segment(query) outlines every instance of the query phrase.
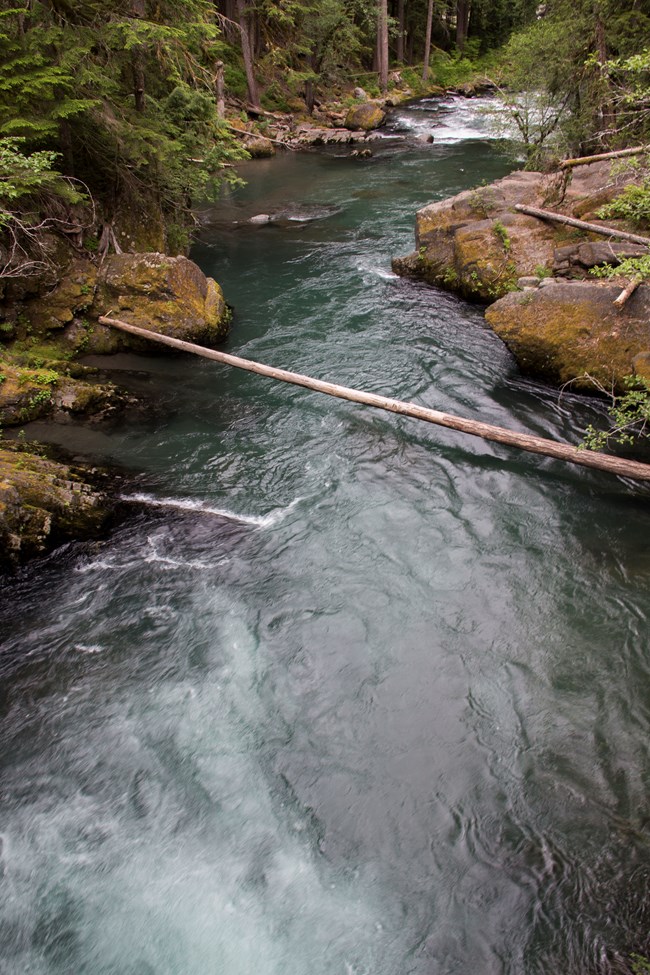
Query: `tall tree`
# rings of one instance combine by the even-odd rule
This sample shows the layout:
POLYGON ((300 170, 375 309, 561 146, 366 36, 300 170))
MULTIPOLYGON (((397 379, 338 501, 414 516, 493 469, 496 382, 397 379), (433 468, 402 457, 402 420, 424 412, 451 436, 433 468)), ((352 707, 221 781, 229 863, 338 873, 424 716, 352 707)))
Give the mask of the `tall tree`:
POLYGON ((237 9, 238 21, 241 33, 241 44, 247 83, 249 101, 252 108, 256 110, 260 109, 259 93, 255 74, 250 29, 250 21, 248 15, 247 0, 237 0, 237 9))
POLYGON ((378 70, 380 86, 384 94, 387 90, 388 84, 389 49, 388 44, 388 15, 387 0, 378 0, 377 13, 377 42, 378 70))
POLYGON ((433 14, 434 0, 428 0, 427 16, 425 36, 422 79, 425 84, 428 79, 432 28, 433 14))
POLYGON ((404 62, 405 19, 405 0, 398 0, 397 11, 398 30, 397 37, 396 56, 397 60, 400 64, 404 62))
POLYGON ((456 9, 456 45, 459 51, 463 52, 468 36, 471 4, 471 0, 457 0, 456 9))

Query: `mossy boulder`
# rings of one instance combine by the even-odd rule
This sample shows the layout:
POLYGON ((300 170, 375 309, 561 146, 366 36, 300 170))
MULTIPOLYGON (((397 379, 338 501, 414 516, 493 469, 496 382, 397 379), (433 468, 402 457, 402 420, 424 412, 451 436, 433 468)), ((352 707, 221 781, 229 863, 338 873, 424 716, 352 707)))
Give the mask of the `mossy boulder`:
MULTIPOLYGON (((8 362, 0 356, 0 425, 7 427, 20 426, 37 419, 52 416, 59 421, 68 419, 74 415, 91 416, 95 419, 107 416, 125 405, 127 396, 110 383, 93 383, 78 379, 54 368, 24 368, 8 362)), ((67 369, 68 363, 51 363, 63 370, 67 369)))
POLYGON ((143 194, 139 201, 130 200, 126 202, 121 202, 113 216, 113 227, 116 238, 123 252, 138 253, 166 251, 168 233, 161 207, 143 194))
POLYGON ((384 122, 386 117, 386 113, 378 103, 369 101, 351 106, 347 113, 344 124, 346 128, 354 131, 359 130, 369 131, 380 127, 384 122))
MULTIPOLYGON (((99 275, 95 298, 91 311, 93 319, 110 312, 115 318, 122 318, 131 324, 177 338, 209 345, 222 341, 228 334, 230 315, 219 286, 213 279, 206 277, 196 264, 183 256, 169 257, 159 253, 113 255, 106 260, 99 275)), ((128 348, 144 349, 144 343, 101 325, 94 325, 86 344, 87 351, 102 353, 128 348)))
POLYGON ((95 536, 102 528, 111 514, 112 506, 107 497, 84 480, 81 472, 66 465, 25 452, 3 448, 0 451, 0 571, 7 571, 71 538, 95 536))
POLYGON ((572 388, 593 391, 593 384, 584 378, 587 373, 609 388, 613 384, 621 388, 623 377, 636 371, 645 376, 650 354, 650 286, 641 285, 621 310, 612 305, 621 290, 621 285, 598 282, 573 282, 569 283, 550 283, 540 289, 508 294, 486 309, 486 321, 513 353, 522 371, 556 384, 572 382, 572 388))
POLYGON ((245 147, 251 158, 268 158, 273 157, 276 153, 275 147, 271 140, 262 136, 246 141, 245 147))

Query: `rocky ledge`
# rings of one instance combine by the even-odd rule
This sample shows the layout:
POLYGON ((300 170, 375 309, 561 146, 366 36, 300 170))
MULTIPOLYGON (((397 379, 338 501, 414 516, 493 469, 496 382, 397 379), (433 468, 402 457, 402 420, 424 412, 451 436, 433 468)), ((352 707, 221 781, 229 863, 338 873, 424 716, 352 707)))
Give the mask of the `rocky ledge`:
MULTIPOLYGON (((515 172, 505 178, 422 208, 416 215, 416 251, 393 261, 394 272, 418 278, 472 300, 489 304, 485 320, 513 352, 522 371, 555 384, 571 382, 588 392, 596 389, 589 376, 608 387, 621 386, 623 377, 635 372, 650 379, 650 287, 643 284, 621 309, 612 304, 624 284, 595 279, 590 269, 648 251, 635 244, 613 242, 602 236, 522 214, 514 208, 518 204, 539 207, 598 224, 597 209, 617 196, 632 177, 603 160, 554 174, 515 172)), ((627 229, 619 222, 608 220, 606 225, 627 229)))
POLYGON ((12 447, 0 448, 0 572, 12 570, 29 559, 44 553, 53 547, 72 538, 91 537, 99 533, 110 517, 113 506, 107 495, 89 483, 88 472, 12 447))

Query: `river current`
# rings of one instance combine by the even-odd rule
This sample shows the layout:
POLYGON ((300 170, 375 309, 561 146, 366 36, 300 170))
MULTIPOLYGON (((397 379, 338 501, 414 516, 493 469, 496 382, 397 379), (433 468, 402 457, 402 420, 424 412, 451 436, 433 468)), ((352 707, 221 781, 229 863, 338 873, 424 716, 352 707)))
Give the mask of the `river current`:
MULTIPOLYGON (((152 414, 114 428, 41 430, 97 461, 115 461, 131 472, 132 514, 99 544, 68 547, 3 588, 0 737, 0 974, 5 975, 544 975, 625 971, 629 952, 648 948, 650 676, 650 507, 643 487, 189 358, 119 356, 109 365, 152 403, 152 414)), ((284 156, 244 166, 246 184, 203 215, 203 237, 192 256, 221 283, 236 313, 228 351, 321 378, 574 443, 598 408, 525 381, 478 309, 440 291, 392 275, 389 258, 412 250, 417 207, 505 174, 513 166, 474 102, 453 99, 398 110, 393 125, 407 131, 407 142, 386 139, 367 160, 336 152, 284 156), (246 223, 260 212, 275 218, 265 227, 246 223), (433 130, 433 145, 413 140, 433 130)))

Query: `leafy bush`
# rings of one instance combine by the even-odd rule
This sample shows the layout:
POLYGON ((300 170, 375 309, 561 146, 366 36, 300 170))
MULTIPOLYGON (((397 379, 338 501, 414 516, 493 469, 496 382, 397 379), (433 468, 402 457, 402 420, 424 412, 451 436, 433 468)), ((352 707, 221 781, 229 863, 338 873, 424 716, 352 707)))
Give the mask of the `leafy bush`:
POLYGON ((642 184, 630 184, 625 187, 620 195, 610 203, 600 208, 596 214, 601 218, 618 218, 627 219, 638 226, 650 226, 650 178, 646 178, 642 184))
MULTIPOLYGON (((639 437, 647 437, 650 420, 650 382, 641 376, 629 375, 623 381, 626 391, 620 395, 611 394, 611 404, 607 411, 613 424, 610 430, 596 430, 591 424, 587 428, 582 447, 593 450, 599 450, 605 447, 611 442, 624 445, 633 444, 639 437)), ((639 968, 637 972, 650 975, 650 968, 639 968)), ((607 393, 605 389, 598 384, 601 391, 607 393)))

